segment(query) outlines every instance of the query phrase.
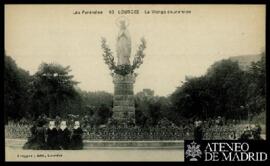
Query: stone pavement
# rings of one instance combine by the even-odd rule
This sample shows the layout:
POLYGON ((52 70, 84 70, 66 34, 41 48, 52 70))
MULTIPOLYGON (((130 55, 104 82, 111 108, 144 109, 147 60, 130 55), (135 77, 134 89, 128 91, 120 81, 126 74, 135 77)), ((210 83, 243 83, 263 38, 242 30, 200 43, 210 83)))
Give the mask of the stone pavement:
POLYGON ((82 150, 63 150, 59 151, 59 150, 54 151, 44 150, 29 150, 13 149, 9 147, 6 147, 6 161, 184 161, 184 149, 154 149, 156 148, 149 149, 145 148, 145 149, 139 148, 141 149, 131 148, 101 148, 82 150))
POLYGON ((22 147, 26 141, 25 139, 5 139, 6 149, 6 161, 183 161, 184 157, 183 140, 175 141, 84 141, 84 150, 23 150, 22 147))

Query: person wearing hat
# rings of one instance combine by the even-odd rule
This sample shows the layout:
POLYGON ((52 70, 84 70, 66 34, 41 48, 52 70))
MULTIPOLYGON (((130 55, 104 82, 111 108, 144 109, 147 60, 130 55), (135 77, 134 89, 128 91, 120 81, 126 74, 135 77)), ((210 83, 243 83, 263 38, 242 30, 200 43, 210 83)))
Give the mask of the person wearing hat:
POLYGON ((83 147, 83 142, 82 137, 83 131, 80 126, 80 122, 79 121, 75 121, 74 127, 72 132, 71 143, 71 148, 76 150, 84 148, 83 147))
POLYGON ((58 133, 55 125, 55 121, 50 121, 49 124, 49 126, 46 132, 47 136, 47 148, 52 150, 56 150, 59 149, 58 143, 57 140, 58 133))
POLYGON ((60 124, 60 128, 58 130, 58 138, 57 136, 58 140, 57 141, 59 144, 60 149, 64 149, 65 150, 69 149, 70 145, 70 139, 71 133, 69 129, 67 127, 66 121, 62 121, 60 124))
POLYGON ((28 136, 28 141, 24 144, 23 149, 34 149, 36 142, 37 137, 36 139, 37 133, 36 135, 37 131, 37 125, 36 121, 30 129, 31 134, 29 138, 28 136))
POLYGON ((46 145, 45 138, 46 130, 43 125, 44 125, 44 121, 37 119, 34 123, 32 127, 30 129, 31 135, 28 139, 28 141, 24 144, 23 149, 27 149, 40 150, 46 149, 46 145))
POLYGON ((253 139, 256 140, 262 140, 261 135, 260 137, 261 133, 261 128, 259 124, 257 124, 253 126, 252 131, 253 139))
POLYGON ((239 139, 240 140, 248 140, 252 139, 252 136, 251 131, 249 126, 248 126, 245 128, 244 129, 239 139))
POLYGON ((195 121, 194 136, 194 140, 198 141, 203 139, 203 135, 202 122, 200 121, 195 121))
POLYGON ((38 146, 37 150, 38 149, 45 149, 46 145, 45 138, 46 134, 46 130, 44 126, 44 121, 38 121, 37 127, 36 130, 36 138, 38 146))

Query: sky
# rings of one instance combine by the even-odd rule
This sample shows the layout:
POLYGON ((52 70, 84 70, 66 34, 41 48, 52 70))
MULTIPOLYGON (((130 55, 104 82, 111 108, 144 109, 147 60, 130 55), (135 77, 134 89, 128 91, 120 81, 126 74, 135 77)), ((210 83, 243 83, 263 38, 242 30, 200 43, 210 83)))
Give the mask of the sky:
POLYGON ((214 62, 223 59, 233 56, 258 54, 264 50, 265 46, 265 5, 259 5, 5 5, 5 52, 16 61, 17 65, 33 74, 38 70, 38 66, 43 62, 50 63, 58 63, 64 66, 70 66, 75 80, 80 82, 79 86, 82 90, 93 91, 105 91, 113 93, 113 84, 110 72, 103 59, 101 45, 101 37, 105 37, 115 56, 116 37, 119 29, 115 21, 120 17, 125 16, 129 22, 128 29, 130 33, 132 44, 131 63, 140 42, 140 38, 144 37, 147 43, 145 54, 144 63, 135 71, 138 75, 134 87, 134 93, 138 92, 145 88, 153 89, 156 95, 165 96, 170 94, 185 81, 185 76, 202 76, 214 62), (155 14, 151 11, 188 11, 187 13, 173 14, 155 14), (123 14, 127 10, 137 10, 139 14, 123 14), (86 11, 102 11, 103 14, 86 14, 86 11), (76 10, 81 13, 82 14, 74 14, 76 10))

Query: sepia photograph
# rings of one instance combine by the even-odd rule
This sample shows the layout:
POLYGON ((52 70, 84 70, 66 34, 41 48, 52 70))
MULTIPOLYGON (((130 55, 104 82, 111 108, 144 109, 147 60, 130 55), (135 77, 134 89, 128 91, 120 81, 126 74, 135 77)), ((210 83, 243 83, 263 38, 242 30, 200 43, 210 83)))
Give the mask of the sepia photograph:
POLYGON ((193 157, 197 155, 195 141, 185 153, 184 142, 188 140, 200 141, 205 140, 229 140, 233 141, 266 140, 266 42, 266 5, 219 5, 215 4, 201 5, 181 4, 169 5, 153 4, 135 5, 120 4, 116 5, 64 4, 4 4, 4 95, 5 161, 181 161, 185 161, 185 155, 193 157))

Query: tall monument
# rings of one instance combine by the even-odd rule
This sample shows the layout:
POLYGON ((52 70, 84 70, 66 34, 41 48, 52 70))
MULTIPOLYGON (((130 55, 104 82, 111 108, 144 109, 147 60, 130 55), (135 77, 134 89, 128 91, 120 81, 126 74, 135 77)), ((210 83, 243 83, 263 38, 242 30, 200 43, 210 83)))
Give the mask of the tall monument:
POLYGON ((116 41, 117 64, 115 64, 113 55, 111 51, 108 47, 104 38, 102 40, 102 47, 104 52, 103 55, 105 62, 109 67, 111 71, 111 74, 113 78, 114 87, 113 110, 113 119, 114 119, 121 123, 135 123, 135 106, 134 93, 133 89, 134 87, 135 79, 137 75, 134 71, 137 68, 142 64, 142 60, 144 56, 143 50, 146 48, 144 39, 141 40, 141 43, 135 55, 133 61, 132 66, 130 62, 131 50, 131 38, 128 29, 127 30, 128 24, 128 20, 124 17, 117 20, 117 25, 119 26, 119 30, 116 41))

